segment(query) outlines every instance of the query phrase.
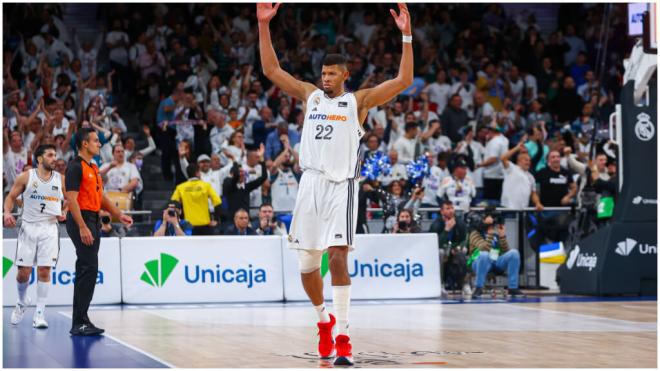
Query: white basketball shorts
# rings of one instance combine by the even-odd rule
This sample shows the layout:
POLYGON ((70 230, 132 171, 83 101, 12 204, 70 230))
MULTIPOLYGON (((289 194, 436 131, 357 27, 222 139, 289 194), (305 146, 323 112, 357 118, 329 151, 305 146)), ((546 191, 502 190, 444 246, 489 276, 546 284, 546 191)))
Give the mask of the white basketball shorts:
POLYGON ((54 267, 57 262, 59 254, 59 234, 58 225, 52 222, 32 223, 23 221, 19 229, 15 263, 18 266, 30 267, 33 266, 47 266, 54 267))
POLYGON ((324 250, 333 246, 348 246, 352 251, 357 221, 358 205, 358 191, 359 183, 357 179, 349 179, 339 182, 330 181, 319 173, 307 170, 303 173, 300 183, 293 215, 289 237, 289 247, 293 249, 308 250, 324 250))

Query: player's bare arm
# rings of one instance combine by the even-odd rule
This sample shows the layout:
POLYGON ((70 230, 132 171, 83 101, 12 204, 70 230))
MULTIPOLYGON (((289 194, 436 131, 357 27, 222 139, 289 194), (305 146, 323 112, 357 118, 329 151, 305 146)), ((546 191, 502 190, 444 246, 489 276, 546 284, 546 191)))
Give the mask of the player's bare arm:
POLYGON ((25 189, 26 185, 28 181, 29 172, 25 171, 18 175, 10 191, 6 197, 4 201, 4 210, 3 219, 5 227, 12 228, 16 226, 16 221, 12 213, 14 206, 15 201, 25 189))
MULTIPOLYGON (((402 42, 403 47, 399 70, 397 77, 386 81, 373 88, 356 91, 355 95, 359 109, 359 121, 363 123, 369 109, 373 107, 381 105, 391 100, 411 85, 413 81, 413 51, 411 42, 402 42)), ((395 10, 389 9, 392 15, 398 28, 402 31, 403 37, 412 37, 411 20, 407 5, 403 3, 398 3, 399 15, 395 10)))
POLYGON ((294 97, 304 102, 312 92, 318 89, 313 84, 297 80, 287 72, 281 68, 274 50, 272 44, 269 26, 271 19, 276 15, 278 8, 282 4, 278 3, 274 6, 270 3, 257 3, 257 14, 259 33, 259 43, 261 64, 264 75, 277 86, 289 95, 294 97))

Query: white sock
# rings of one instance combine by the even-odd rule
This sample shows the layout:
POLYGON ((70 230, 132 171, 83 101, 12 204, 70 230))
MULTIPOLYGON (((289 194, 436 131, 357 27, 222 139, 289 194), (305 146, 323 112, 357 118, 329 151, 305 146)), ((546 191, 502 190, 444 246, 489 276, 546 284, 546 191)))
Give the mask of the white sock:
POLYGON ((38 281, 37 286, 37 294, 36 313, 42 313, 45 311, 46 301, 48 293, 50 282, 46 282, 38 281))
POLYGON ((24 305, 26 300, 26 295, 27 289, 29 285, 29 280, 28 282, 24 282, 22 283, 17 281, 18 297, 18 302, 22 305, 24 305))
POLYGON ((350 285, 346 286, 332 286, 333 296, 333 307, 337 320, 337 324, 338 334, 349 335, 349 327, 348 316, 350 305, 350 294, 351 286, 350 285))
POLYGON ((314 306, 315 309, 319 318, 319 322, 322 323, 326 323, 330 322, 330 318, 329 313, 325 305, 325 303, 321 303, 320 305, 314 306))

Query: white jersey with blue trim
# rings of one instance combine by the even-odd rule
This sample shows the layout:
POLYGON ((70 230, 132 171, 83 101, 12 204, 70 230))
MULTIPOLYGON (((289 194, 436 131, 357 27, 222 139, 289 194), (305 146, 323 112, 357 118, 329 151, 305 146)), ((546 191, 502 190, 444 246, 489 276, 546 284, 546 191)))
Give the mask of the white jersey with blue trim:
POLYGON ((23 221, 35 223, 38 222, 57 222, 56 217, 61 215, 62 209, 62 203, 64 199, 61 176, 58 172, 52 170, 50 179, 45 181, 38 177, 37 169, 30 169, 29 174, 28 181, 22 194, 23 198, 23 208, 21 216, 23 221))
POLYGON ((358 178, 360 173, 360 141, 365 132, 359 123, 356 99, 353 93, 345 93, 340 96, 333 98, 328 97, 322 90, 318 89, 307 98, 306 110, 301 139, 299 157, 300 165, 303 171, 312 170, 319 172, 329 180, 337 182, 358 178))

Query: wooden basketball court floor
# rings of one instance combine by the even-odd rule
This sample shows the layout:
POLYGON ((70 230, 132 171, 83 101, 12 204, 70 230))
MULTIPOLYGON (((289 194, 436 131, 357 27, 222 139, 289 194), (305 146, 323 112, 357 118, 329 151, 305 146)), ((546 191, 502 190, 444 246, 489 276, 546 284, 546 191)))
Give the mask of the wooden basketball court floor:
MULTIPOLYGON (((422 300, 359 301, 352 303, 350 314, 351 331, 356 367, 461 368, 586 367, 657 368, 657 298, 600 299, 577 297, 537 297, 510 301, 488 299, 476 301, 422 300)), ((97 306, 90 308, 90 317, 95 324, 106 329, 106 336, 93 338, 73 338, 68 335, 71 307, 50 307, 47 311, 49 330, 34 330, 31 326, 32 308, 27 311, 24 321, 16 327, 8 324, 11 308, 4 308, 3 337, 3 367, 95 367, 304 368, 333 367, 329 362, 319 361, 316 356, 316 316, 309 303, 261 303, 255 304, 144 305, 97 306)))

